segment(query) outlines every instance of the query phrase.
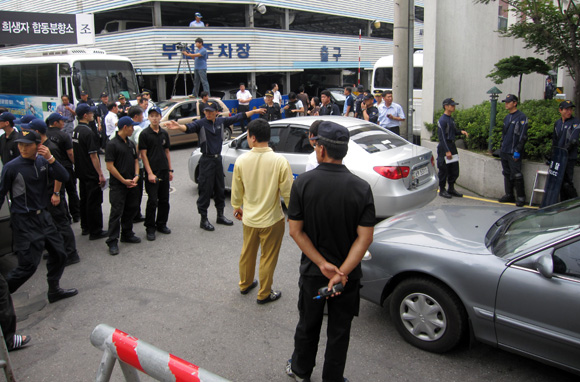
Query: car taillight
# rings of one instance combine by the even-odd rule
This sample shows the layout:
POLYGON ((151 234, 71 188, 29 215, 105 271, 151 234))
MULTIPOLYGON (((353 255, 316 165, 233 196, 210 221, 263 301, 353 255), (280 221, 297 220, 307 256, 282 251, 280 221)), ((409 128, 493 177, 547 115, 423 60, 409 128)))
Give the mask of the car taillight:
POLYGON ((435 166, 435 162, 433 154, 431 157, 431 163, 434 168, 435 166))
POLYGON ((406 166, 377 166, 372 169, 376 172, 382 176, 386 177, 386 178, 395 180, 405 178, 410 174, 410 168, 406 166))

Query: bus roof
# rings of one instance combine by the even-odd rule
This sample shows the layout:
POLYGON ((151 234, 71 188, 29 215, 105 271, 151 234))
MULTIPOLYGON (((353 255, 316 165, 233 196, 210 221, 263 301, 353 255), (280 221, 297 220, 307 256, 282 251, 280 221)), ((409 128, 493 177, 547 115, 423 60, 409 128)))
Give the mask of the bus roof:
MULTIPOLYGON (((388 55, 390 56, 385 56, 378 59, 375 64, 373 68, 374 69, 381 67, 393 67, 393 55, 388 55)), ((423 67, 423 50, 418 50, 420 51, 416 51, 413 55, 414 67, 423 67)))
POLYGON ((108 55, 104 50, 84 48, 74 48, 70 49, 66 49, 47 51, 30 52, 26 53, 22 56, 10 56, 12 57, 3 56, 0 60, 0 65, 28 64, 51 63, 61 63, 77 61, 100 61, 104 60, 130 62, 128 58, 122 56, 112 55, 108 55))

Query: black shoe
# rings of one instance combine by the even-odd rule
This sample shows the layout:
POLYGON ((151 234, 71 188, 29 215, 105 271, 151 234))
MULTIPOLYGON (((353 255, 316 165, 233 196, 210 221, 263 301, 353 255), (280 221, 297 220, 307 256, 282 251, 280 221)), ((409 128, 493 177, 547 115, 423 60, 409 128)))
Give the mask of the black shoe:
POLYGON ((143 215, 140 215, 136 216, 133 220, 134 223, 137 223, 145 221, 145 217, 143 215))
POLYGON ((267 298, 260 300, 261 299, 257 299, 257 303, 260 304, 264 304, 272 302, 277 300, 281 298, 281 291, 274 291, 272 290, 270 294, 267 298))
POLYGON ((507 194, 498 199, 498 202, 503 203, 513 203, 515 202, 515 198, 514 195, 507 195, 507 194))
POLYGON ((219 224, 228 226, 232 226, 234 224, 233 221, 232 221, 228 219, 223 215, 218 215, 217 220, 216 218, 216 223, 219 224))
POLYGON ((82 235, 85 236, 90 234, 90 231, 87 229, 82 229, 82 235))
POLYGON ((146 237, 148 241, 154 241, 156 238, 155 234, 155 230, 147 230, 147 234, 146 237))
POLYGON ((525 205, 525 201, 523 200, 517 200, 516 203, 515 203, 517 207, 523 207, 525 205))
POLYGON ((77 255, 75 256, 67 257, 67 259, 65 263, 65 267, 70 265, 75 264, 80 262, 80 258, 77 253, 77 255))
POLYGON ((250 286, 246 289, 244 290, 240 290, 240 292, 242 295, 246 295, 247 294, 258 285, 258 281, 256 280, 254 280, 250 286))
POLYGON ((108 244, 109 248, 109 254, 113 256, 117 255, 119 254, 119 250, 117 242, 113 242, 113 243, 108 244))
POLYGON ((463 194, 462 194, 458 192, 454 189, 449 189, 448 192, 449 195, 456 197, 463 197, 463 194))
POLYGON ((200 228, 201 228, 207 231, 214 231, 215 229, 213 225, 211 224, 207 218, 208 217, 202 217, 200 224, 200 228))
POLYGON ((76 223, 80 221, 80 216, 73 216, 73 218, 72 218, 74 223, 76 223))
POLYGON ((120 241, 124 243, 131 243, 133 244, 142 242, 140 241, 142 240, 138 237, 134 235, 133 236, 127 237, 121 237, 120 241))
POLYGON ((171 230, 166 226, 159 226, 158 228, 157 226, 157 231, 164 234, 171 234, 171 230))
POLYGON ((73 288, 74 289, 63 289, 59 287, 55 290, 51 291, 49 291, 47 295, 50 303, 53 303, 66 298, 72 297, 78 294, 78 290, 73 288))
POLYGON ((439 195, 440 196, 444 198, 451 199, 452 197, 447 191, 443 189, 444 190, 440 190, 439 195))
POLYGON ((90 234, 89 236, 89 240, 96 240, 101 239, 107 237, 108 237, 108 232, 103 230, 102 229, 99 233, 95 234, 90 234))

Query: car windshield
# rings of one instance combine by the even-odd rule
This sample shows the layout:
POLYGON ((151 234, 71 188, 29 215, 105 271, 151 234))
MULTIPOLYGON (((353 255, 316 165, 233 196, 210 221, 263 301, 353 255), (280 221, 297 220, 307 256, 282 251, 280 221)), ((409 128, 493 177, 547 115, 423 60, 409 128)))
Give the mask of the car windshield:
POLYGON ((491 227, 486 236, 486 244, 495 255, 501 258, 507 258, 518 253, 529 250, 542 244, 551 242, 572 232, 580 230, 580 199, 578 198, 535 211, 525 210, 516 210, 501 218, 491 227))
POLYGON ((334 96, 335 100, 340 101, 345 101, 346 97, 344 94, 344 92, 339 90, 330 90, 331 94, 334 96))
POLYGON ((351 140, 353 141, 370 154, 388 150, 408 144, 408 142, 396 135, 374 124, 369 123, 349 129, 351 140))
POLYGON ((165 101, 164 101, 157 103, 157 106, 161 109, 162 113, 162 116, 165 116, 172 106, 176 104, 177 102, 167 100, 165 101))

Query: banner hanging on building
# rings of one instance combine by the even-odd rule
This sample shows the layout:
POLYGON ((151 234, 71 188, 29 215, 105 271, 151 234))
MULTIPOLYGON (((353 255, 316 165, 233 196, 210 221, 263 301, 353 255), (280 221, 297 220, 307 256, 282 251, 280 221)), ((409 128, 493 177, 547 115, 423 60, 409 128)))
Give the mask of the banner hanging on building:
POLYGON ((44 13, 14 12, 4 11, 0 13, 0 44, 95 44, 94 14, 64 14, 44 13))

